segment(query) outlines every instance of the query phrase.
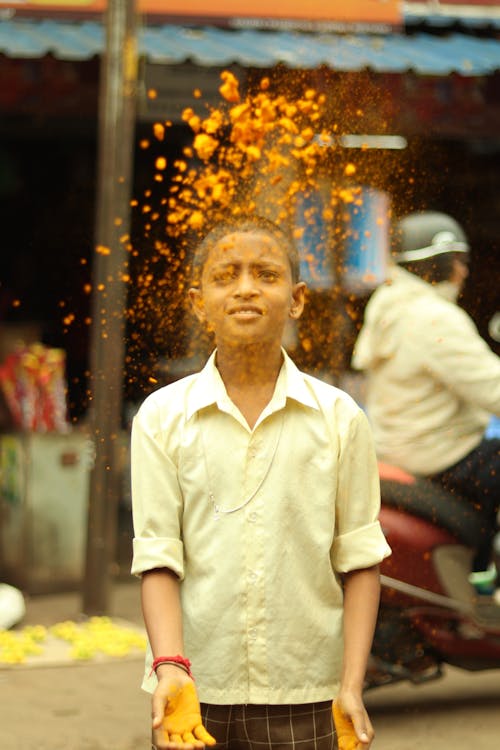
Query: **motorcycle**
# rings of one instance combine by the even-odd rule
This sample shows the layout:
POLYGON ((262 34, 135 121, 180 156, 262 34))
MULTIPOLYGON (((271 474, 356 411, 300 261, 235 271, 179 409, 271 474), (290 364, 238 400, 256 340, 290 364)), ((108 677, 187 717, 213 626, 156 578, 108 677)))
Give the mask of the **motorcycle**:
POLYGON ((380 521, 393 554, 381 564, 381 603, 366 680, 366 689, 405 680, 416 684, 439 678, 447 664, 471 671, 500 668, 500 607, 491 596, 480 596, 468 580, 472 561, 484 521, 478 511, 463 498, 451 495, 429 480, 412 476, 396 468, 379 464, 382 500, 380 521))

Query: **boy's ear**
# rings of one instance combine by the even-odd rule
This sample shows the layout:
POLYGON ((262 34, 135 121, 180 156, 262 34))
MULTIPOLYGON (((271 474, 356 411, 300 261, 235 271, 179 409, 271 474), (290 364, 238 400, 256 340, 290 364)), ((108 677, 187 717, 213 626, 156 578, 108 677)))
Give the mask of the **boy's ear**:
POLYGON ((203 323, 205 322, 205 312, 202 294, 200 289, 193 287, 188 290, 188 295, 191 305, 192 310, 195 315, 200 322, 203 323))
POLYGON ((306 286, 305 282, 299 282, 294 285, 292 292, 292 302, 290 307, 289 316, 294 319, 298 319, 301 315, 303 311, 305 302, 305 298, 306 286))

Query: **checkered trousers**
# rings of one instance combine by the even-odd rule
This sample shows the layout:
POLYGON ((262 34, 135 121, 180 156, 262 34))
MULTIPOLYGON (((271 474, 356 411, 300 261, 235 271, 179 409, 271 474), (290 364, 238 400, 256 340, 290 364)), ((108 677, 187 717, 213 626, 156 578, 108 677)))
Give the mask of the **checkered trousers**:
POLYGON ((225 705, 201 704, 202 721, 208 732, 218 740, 214 750, 337 750, 337 745, 332 715, 332 701, 293 705, 225 705))

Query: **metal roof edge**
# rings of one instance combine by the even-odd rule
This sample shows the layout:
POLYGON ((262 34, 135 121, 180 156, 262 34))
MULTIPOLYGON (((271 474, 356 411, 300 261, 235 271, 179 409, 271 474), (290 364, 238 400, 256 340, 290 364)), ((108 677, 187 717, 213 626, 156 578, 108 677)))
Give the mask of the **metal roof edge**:
MULTIPOLYGON (((378 72, 401 73, 411 70, 423 75, 444 75, 455 73, 468 76, 487 75, 500 70, 500 39, 454 32, 443 35, 424 33, 420 30, 409 35, 392 33, 388 35, 320 33, 270 30, 265 32, 254 29, 229 30, 212 27, 194 28, 167 24, 163 26, 147 26, 139 28, 138 41, 140 52, 151 63, 178 64, 190 60, 201 67, 225 66, 239 64, 248 67, 271 68, 280 64, 292 68, 312 69, 324 65, 340 72, 368 69, 378 72)), ((65 22, 44 19, 39 21, 17 20, 0 20, 0 52, 12 58, 33 59, 48 55, 65 60, 87 60, 103 52, 105 41, 105 29, 103 24, 95 21, 65 22)))

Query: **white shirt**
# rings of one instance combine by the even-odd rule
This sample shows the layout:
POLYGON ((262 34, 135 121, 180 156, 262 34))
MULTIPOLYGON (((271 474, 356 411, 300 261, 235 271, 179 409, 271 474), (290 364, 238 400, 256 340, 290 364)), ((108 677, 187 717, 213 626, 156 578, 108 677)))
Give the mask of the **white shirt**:
MULTIPOLYGON (((185 653, 191 661, 200 701, 218 704, 261 703, 265 704, 298 703, 332 699, 338 689, 342 652, 342 590, 338 573, 375 565, 391 553, 377 521, 380 501, 378 474, 370 430, 364 413, 346 393, 299 371, 286 354, 273 397, 252 430, 229 397, 215 365, 215 352, 202 371, 158 390, 146 399, 134 420, 132 435, 132 488, 135 539, 132 572, 137 575, 154 568, 167 567, 180 577, 185 653)), ((156 676, 149 677, 151 652, 147 654, 143 688, 154 691, 156 676)))
POLYGON ((480 444, 492 413, 500 417, 500 360, 480 336, 472 320, 465 311, 442 295, 449 289, 444 284, 433 286, 402 268, 393 267, 390 272, 390 279, 375 291, 367 305, 364 322, 355 346, 352 366, 367 372, 366 410, 370 418, 379 459, 419 475, 430 475, 440 472, 461 460, 480 444))

